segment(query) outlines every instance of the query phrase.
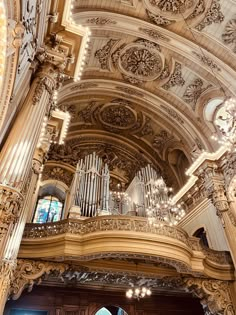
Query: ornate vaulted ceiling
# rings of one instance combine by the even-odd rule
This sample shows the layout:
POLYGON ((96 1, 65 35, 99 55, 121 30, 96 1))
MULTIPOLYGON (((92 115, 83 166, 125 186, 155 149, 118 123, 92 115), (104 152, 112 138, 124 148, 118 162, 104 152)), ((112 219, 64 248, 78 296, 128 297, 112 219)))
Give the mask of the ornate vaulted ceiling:
POLYGON ((77 23, 90 28, 92 35, 87 51, 87 56, 81 81, 76 83, 68 78, 61 90, 59 108, 70 111, 72 118, 65 149, 53 147, 49 155, 50 159, 57 159, 73 165, 78 157, 95 150, 109 163, 113 182, 120 181, 128 185, 138 168, 148 163, 153 164, 175 189, 182 186, 185 180, 184 171, 192 162, 198 153, 203 149, 211 151, 215 149, 209 137, 215 130, 212 121, 206 120, 205 108, 210 99, 221 98, 234 93, 236 86, 236 60, 235 56, 236 30, 236 0, 80 0, 76 0, 74 4, 73 19, 77 23))

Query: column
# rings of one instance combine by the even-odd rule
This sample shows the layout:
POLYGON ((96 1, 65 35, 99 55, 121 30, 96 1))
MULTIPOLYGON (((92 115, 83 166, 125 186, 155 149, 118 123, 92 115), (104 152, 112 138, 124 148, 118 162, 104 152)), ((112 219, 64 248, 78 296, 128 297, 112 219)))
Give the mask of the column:
POLYGON ((206 161, 201 167, 198 171, 198 175, 202 177, 205 188, 207 192, 208 197, 212 202, 216 209, 217 214, 221 220, 223 226, 230 250, 233 261, 236 267, 236 221, 233 213, 230 207, 225 188, 225 183, 224 176, 222 172, 220 167, 218 166, 216 162, 212 162, 206 161))
POLYGON ((58 71, 52 64, 46 63, 40 67, 33 81, 29 92, 12 128, 0 154, 0 236, 0 265, 3 270, 9 269, 8 271, 0 272, 0 288, 0 315, 4 307, 8 290, 9 280, 14 269, 16 259, 24 227, 28 209, 29 200, 32 195, 37 180, 37 176, 33 176, 32 167, 33 156, 39 139, 44 118, 49 112, 53 93, 57 80, 58 71))

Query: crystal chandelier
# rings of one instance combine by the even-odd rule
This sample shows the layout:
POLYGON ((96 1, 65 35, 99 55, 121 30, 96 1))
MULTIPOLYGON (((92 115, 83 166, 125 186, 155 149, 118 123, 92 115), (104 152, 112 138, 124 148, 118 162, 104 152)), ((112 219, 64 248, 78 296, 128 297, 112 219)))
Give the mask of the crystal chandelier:
POLYGON ((175 204, 170 196, 171 191, 172 193, 172 188, 168 188, 165 183, 162 177, 148 184, 148 187, 146 187, 146 193, 145 197, 146 211, 149 223, 150 224, 156 227, 161 227, 165 224, 170 226, 177 225, 178 221, 185 215, 185 211, 180 204, 175 204))
POLYGON ((236 99, 234 98, 229 98, 224 102, 223 107, 224 111, 224 115, 219 116, 215 121, 215 122, 221 133, 221 137, 213 136, 212 135, 212 139, 217 141, 220 144, 226 146, 227 150, 232 150, 236 152, 236 99))
POLYGON ((125 208, 127 206, 128 206, 131 200, 131 199, 127 193, 126 192, 118 191, 111 191, 110 194, 110 196, 113 202, 113 210, 114 210, 120 214, 124 214, 125 208))
POLYGON ((151 289, 144 286, 133 286, 133 287, 128 289, 126 292, 126 297, 131 298, 137 299, 139 300, 141 298, 145 298, 143 297, 150 296, 152 294, 151 289))

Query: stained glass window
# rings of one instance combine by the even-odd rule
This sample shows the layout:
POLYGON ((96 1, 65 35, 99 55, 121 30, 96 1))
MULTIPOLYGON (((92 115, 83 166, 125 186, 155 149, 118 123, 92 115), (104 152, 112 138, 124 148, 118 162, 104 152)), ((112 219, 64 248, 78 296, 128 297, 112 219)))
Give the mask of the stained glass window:
POLYGON ((39 223, 54 222, 60 220, 61 218, 63 203, 59 201, 59 199, 54 196, 49 195, 51 196, 46 196, 38 200, 38 201, 33 221, 33 223, 39 223))

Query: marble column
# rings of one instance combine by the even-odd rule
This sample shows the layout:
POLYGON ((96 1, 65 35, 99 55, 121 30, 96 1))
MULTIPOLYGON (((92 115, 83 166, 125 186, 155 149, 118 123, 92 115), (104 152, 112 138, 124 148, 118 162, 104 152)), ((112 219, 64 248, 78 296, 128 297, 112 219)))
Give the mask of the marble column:
POLYGON ((0 283, 5 284, 0 287, 0 304, 3 309, 7 294, 3 293, 7 290, 8 279, 13 271, 23 231, 28 209, 27 204, 36 184, 37 176, 33 176, 32 165, 33 158, 39 139, 44 118, 49 113, 53 92, 57 83, 58 71, 51 63, 44 63, 40 68, 33 81, 30 90, 18 115, 0 154, 0 250, 0 258, 1 268, 10 270, 0 273, 0 283))

